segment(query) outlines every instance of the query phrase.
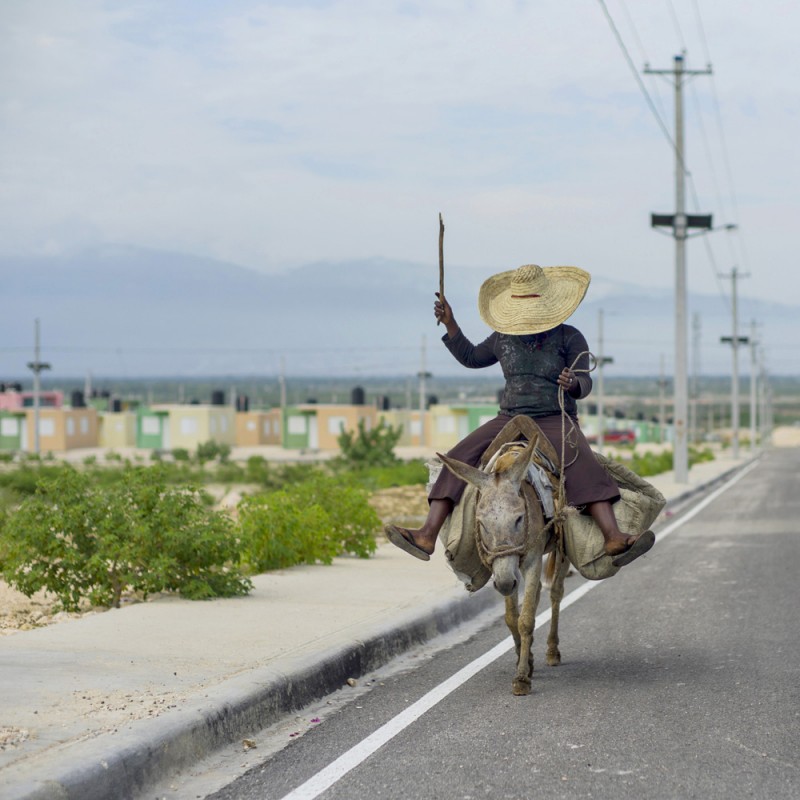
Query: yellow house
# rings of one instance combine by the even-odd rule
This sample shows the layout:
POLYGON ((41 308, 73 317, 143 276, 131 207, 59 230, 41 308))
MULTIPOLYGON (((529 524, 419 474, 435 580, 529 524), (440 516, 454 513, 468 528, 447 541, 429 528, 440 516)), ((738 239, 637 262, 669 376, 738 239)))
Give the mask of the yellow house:
POLYGON ((237 446, 280 445, 282 424, 280 408, 263 411, 238 412, 235 417, 235 442, 237 446))
POLYGON ((195 450, 199 444, 212 440, 221 444, 236 445, 236 413, 233 407, 218 405, 161 405, 153 407, 153 411, 167 414, 167 430, 164 440, 164 448, 195 450))
MULTIPOLYGON (((40 452, 57 452, 80 448, 97 447, 99 443, 99 421, 97 411, 93 408, 78 408, 60 407, 58 408, 40 408, 39 413, 39 442, 40 452)), ((34 423, 35 413, 33 409, 25 408, 25 428, 21 442, 27 451, 35 451, 34 423)))
POLYGON ((123 412, 101 412, 99 420, 99 446, 107 448, 136 447, 136 416, 134 412, 125 411, 123 412))
POLYGON ((395 428, 402 427, 402 433, 397 445, 406 447, 425 446, 430 445, 431 435, 430 410, 421 415, 420 410, 397 409, 378 412, 379 418, 384 420, 386 424, 395 428))

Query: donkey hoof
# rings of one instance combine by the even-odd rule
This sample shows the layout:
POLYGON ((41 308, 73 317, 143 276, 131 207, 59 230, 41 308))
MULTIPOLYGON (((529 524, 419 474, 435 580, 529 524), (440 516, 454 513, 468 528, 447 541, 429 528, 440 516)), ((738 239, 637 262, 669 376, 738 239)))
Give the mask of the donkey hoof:
POLYGON ((561 663, 561 658, 559 650, 554 652, 548 652, 546 655, 546 662, 548 666, 559 666, 561 663))
POLYGON ((512 692, 514 696, 528 696, 531 692, 531 682, 528 680, 518 680, 516 679, 513 681, 512 692))

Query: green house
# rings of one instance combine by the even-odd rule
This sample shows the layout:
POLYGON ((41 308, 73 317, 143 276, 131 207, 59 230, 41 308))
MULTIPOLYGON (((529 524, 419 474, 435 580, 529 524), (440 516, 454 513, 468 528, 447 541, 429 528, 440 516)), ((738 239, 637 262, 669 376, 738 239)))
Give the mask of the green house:
POLYGON ((136 429, 136 444, 137 448, 166 450, 170 448, 169 439, 169 411, 157 411, 147 408, 141 408, 137 410, 136 429))
POLYGON ((0 411, 0 451, 20 451, 24 449, 26 426, 26 417, 24 413, 16 413, 12 411, 0 411))

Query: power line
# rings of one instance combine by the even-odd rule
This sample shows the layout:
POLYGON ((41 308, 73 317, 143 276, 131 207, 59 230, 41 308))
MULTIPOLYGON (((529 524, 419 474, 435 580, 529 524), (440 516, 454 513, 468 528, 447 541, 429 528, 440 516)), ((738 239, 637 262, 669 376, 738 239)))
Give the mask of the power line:
MULTIPOLYGON (((644 46, 636 25, 625 1, 626 0, 619 0, 624 15, 639 49, 643 63, 648 63, 650 60, 644 46)), ((658 84, 655 76, 651 76, 650 81, 658 107, 659 115, 661 119, 666 119, 668 115, 663 99, 658 89, 658 84)))
MULTIPOLYGON (((598 0, 600 6, 634 77, 642 93, 662 132, 675 153, 678 154, 678 149, 664 121, 661 117, 635 65, 604 0, 598 0)), ((685 171, 685 164, 681 161, 682 167, 685 171)))

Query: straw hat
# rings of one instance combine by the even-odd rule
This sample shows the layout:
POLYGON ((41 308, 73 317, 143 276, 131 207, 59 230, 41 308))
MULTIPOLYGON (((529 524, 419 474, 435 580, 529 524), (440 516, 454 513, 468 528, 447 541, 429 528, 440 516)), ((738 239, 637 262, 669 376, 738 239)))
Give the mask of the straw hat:
POLYGON ((586 293, 590 280, 590 274, 578 267, 566 266, 541 267, 537 265, 524 265, 515 270, 505 271, 487 279, 481 287, 478 300, 480 317, 494 330, 500 333, 519 335, 535 334, 549 330, 564 322, 577 308, 586 293))

